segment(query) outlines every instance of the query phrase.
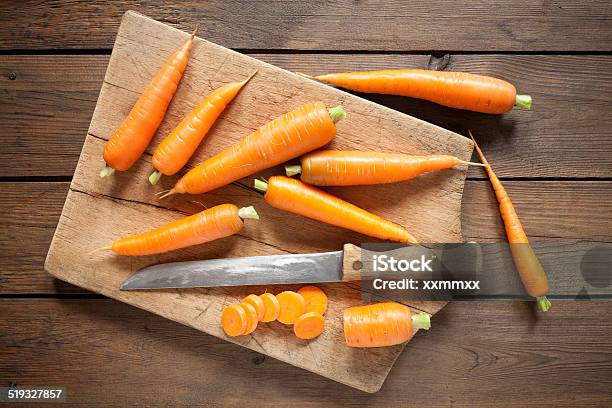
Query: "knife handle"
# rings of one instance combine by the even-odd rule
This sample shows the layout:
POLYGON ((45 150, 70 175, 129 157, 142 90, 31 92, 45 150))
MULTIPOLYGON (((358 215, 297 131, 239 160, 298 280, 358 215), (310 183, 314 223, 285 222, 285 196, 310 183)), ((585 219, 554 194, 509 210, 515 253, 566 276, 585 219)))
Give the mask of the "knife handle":
POLYGON ((345 244, 343 250, 343 273, 342 280, 346 282, 355 281, 361 281, 361 270, 363 266, 361 259, 362 253, 362 249, 359 247, 352 244, 345 244))

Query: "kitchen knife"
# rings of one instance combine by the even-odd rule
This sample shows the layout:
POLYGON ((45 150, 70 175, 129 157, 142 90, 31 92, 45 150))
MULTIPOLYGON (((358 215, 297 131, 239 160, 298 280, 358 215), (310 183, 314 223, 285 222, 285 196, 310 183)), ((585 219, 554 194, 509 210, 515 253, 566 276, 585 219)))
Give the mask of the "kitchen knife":
POLYGON ((346 244, 341 251, 307 254, 294 254, 218 259, 169 263, 156 265, 141 269, 125 281, 119 289, 123 290, 157 289, 166 288, 184 288, 230 286, 289 284, 359 281, 360 276, 362 249, 352 244, 346 244))

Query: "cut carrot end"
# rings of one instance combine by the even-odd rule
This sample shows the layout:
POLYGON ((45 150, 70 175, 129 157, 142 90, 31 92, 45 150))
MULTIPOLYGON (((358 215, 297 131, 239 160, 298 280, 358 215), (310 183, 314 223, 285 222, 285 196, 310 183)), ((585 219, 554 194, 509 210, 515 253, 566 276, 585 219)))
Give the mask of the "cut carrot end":
POLYGON ((290 177, 301 173, 302 172, 302 168, 301 165, 291 165, 289 166, 285 166, 285 171, 287 176, 290 177))
POLYGON ((160 200, 172 195, 176 194, 176 191, 173 189, 171 189, 164 194, 158 197, 160 200))
POLYGON ((336 123, 346 117, 346 112, 342 106, 339 105, 337 106, 329 109, 328 112, 333 122, 336 123))
POLYGON ((515 106, 516 106, 521 109, 530 110, 532 106, 532 97, 529 95, 517 95, 516 98, 515 102, 515 106))
POLYGON ((238 216, 242 219, 252 219, 259 220, 259 216, 254 207, 253 206, 249 206, 247 207, 243 207, 238 210, 238 216))
POLYGON ((543 312, 547 312, 551 307, 552 303, 551 305, 550 299, 549 301, 546 296, 541 296, 536 298, 539 311, 543 312))
POLYGON ((111 167, 107 165, 105 165, 101 170, 99 174, 101 178, 103 178, 109 176, 113 174, 115 170, 111 167))
POLYGON ((259 191, 264 193, 267 191, 268 187, 268 183, 264 181, 257 179, 255 179, 254 182, 254 188, 259 191))
POLYGON ((160 179, 162 175, 163 174, 159 171, 154 171, 149 177, 148 179, 149 181, 152 185, 156 185, 157 183, 160 179))
POLYGON ((429 330, 431 326, 431 322, 430 317, 427 313, 420 313, 411 316, 413 328, 416 330, 420 329, 429 330))

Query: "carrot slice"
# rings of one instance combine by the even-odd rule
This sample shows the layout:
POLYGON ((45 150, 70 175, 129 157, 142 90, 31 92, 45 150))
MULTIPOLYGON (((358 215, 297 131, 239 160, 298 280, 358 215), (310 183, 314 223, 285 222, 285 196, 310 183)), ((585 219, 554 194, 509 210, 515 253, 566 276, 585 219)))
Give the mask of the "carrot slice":
POLYGON ((306 312, 316 312, 322 315, 325 314, 327 307, 328 302, 326 294, 318 287, 309 285, 303 287, 298 290, 298 293, 302 295, 306 302, 306 312))
POLYGON ((280 304, 277 298, 271 293, 265 293, 259 296, 263 302, 265 306, 265 311, 263 319, 260 320, 263 322, 271 322, 277 319, 279 315, 280 311, 280 304))
POLYGON ((245 303, 251 304, 255 309, 257 313, 257 320, 261 322, 263 318, 265 313, 265 305, 263 301, 259 296, 254 294, 250 294, 242 300, 245 303))
POLYGON ((256 329, 258 321, 257 318, 257 312, 255 308, 251 304, 242 302, 244 303, 237 304, 245 311, 246 317, 246 327, 242 334, 243 335, 247 335, 252 333, 256 329))
POLYGON ((276 296, 280 304, 280 312, 277 320, 284 324, 292 325, 297 318, 304 314, 306 306, 306 302, 301 294, 291 291, 284 291, 276 296))
POLYGON ((318 336, 323 332, 324 326, 324 320, 323 316, 319 313, 315 312, 309 312, 300 316, 295 322, 293 328, 295 334, 298 338, 307 340, 312 339, 318 336))
POLYGON ((221 324, 224 331, 228 336, 234 337, 242 334, 246 330, 247 326, 247 315, 244 309, 237 304, 233 304, 223 309, 221 320, 221 324))

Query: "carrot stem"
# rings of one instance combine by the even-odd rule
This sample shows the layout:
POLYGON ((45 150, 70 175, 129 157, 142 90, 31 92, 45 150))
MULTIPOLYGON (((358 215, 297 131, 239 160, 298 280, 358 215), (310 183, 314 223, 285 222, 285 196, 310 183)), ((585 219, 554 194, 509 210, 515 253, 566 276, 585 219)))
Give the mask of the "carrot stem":
POLYGON ((346 112, 343 108, 343 107, 339 105, 337 106, 329 109, 328 111, 331 118, 334 123, 336 123, 346 117, 346 112))
POLYGON ((521 109, 530 110, 532 106, 532 97, 529 95, 516 95, 516 100, 515 105, 521 109))
POLYGON ((286 175, 289 177, 299 174, 302 172, 302 168, 301 165, 292 165, 288 166, 285 166, 286 175))
POLYGON ((99 175, 102 178, 109 176, 113 174, 115 170, 111 167, 107 165, 105 165, 101 170, 99 175))
POLYGON ((268 183, 264 181, 257 179, 255 179, 254 182, 254 188, 259 191, 263 193, 265 193, 268 189, 268 183))
POLYGON ((420 314, 415 314, 411 316, 413 328, 416 330, 417 329, 421 329, 428 330, 431 326, 430 316, 426 313, 418 313, 420 314))
POLYGON ((538 308, 541 312, 547 312, 551 307, 551 303, 547 298, 546 296, 541 296, 536 298, 537 302, 538 308))
POLYGON ((254 207, 252 206, 247 206, 249 207, 244 207, 240 208, 238 212, 238 216, 242 219, 254 219, 259 220, 259 216, 254 207))
POLYGON ((154 171, 148 178, 151 184, 154 185, 159 181, 162 175, 163 174, 159 171, 154 171))

